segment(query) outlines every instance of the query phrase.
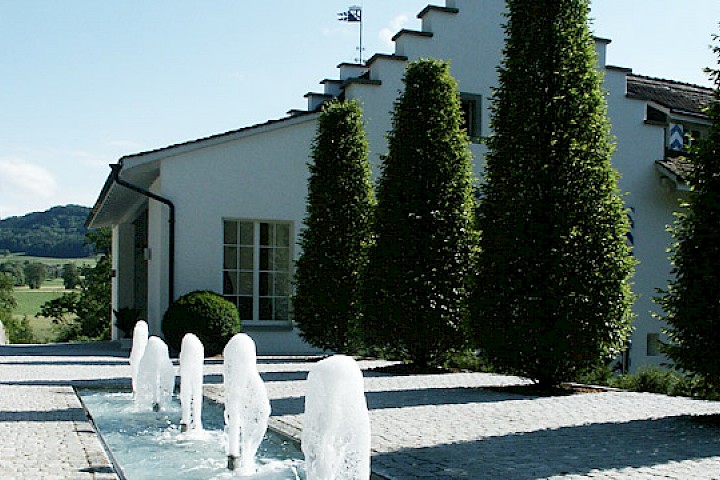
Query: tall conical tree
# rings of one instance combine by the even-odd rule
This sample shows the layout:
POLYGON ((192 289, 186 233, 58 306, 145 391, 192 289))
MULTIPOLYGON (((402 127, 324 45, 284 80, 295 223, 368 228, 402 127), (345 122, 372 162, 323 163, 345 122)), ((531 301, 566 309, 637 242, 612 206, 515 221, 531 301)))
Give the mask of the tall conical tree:
POLYGON ((295 318, 304 339, 314 346, 339 352, 352 353, 357 347, 358 332, 357 325, 360 314, 358 299, 359 277, 367 261, 367 248, 372 239, 372 213, 374 202, 367 151, 368 145, 365 134, 361 108, 357 102, 336 102, 326 105, 319 118, 317 132, 312 149, 305 229, 301 234, 300 244, 302 251, 296 270, 296 293, 293 300, 295 318))
POLYGON ((612 146, 609 137, 609 125, 592 36, 588 26, 589 0, 508 0, 505 57, 499 71, 499 86, 494 94, 492 128, 479 216, 481 250, 473 304, 473 323, 478 341, 493 365, 549 385, 571 378, 579 370, 615 356, 623 346, 630 331, 632 297, 629 280, 635 265, 626 242, 628 222, 617 186, 617 175, 611 166, 612 146))
POLYGON ((711 124, 706 136, 700 139, 692 150, 689 159, 694 167, 688 178, 692 188, 685 210, 678 214, 674 234, 677 241, 673 248, 672 259, 675 277, 660 300, 665 312, 665 319, 670 327, 666 330, 672 342, 664 349, 678 367, 700 374, 711 388, 720 389, 720 363, 716 354, 720 339, 720 290, 717 285, 720 278, 720 42, 713 49, 719 58, 717 71, 708 69, 715 86, 713 98, 706 111, 711 124))
POLYGON ((475 246, 474 219, 475 199, 468 137, 461 124, 461 105, 457 84, 450 74, 448 63, 432 60, 421 60, 408 65, 404 78, 405 90, 395 103, 392 130, 388 135, 389 149, 383 163, 377 191, 376 242, 371 249, 368 269, 363 281, 364 329, 368 344, 389 349, 421 366, 439 362, 450 351, 463 346, 465 336, 462 327, 467 313, 467 281, 471 271, 475 246))

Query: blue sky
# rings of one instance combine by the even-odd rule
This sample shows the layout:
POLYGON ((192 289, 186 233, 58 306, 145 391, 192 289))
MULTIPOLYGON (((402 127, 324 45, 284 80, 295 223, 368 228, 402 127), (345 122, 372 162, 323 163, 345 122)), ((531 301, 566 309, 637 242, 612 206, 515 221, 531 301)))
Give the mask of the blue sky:
MULTIPOLYGON (((0 218, 44 210, 55 205, 74 203, 92 206, 109 171, 108 165, 121 156, 218 133, 283 116, 288 109, 305 107, 304 93, 320 89, 319 80, 336 77, 336 64, 357 58, 357 25, 338 22, 335 14, 358 2, 333 0, 29 0, 0 0, 0 218)), ((634 72, 709 86, 703 67, 717 64, 708 46, 720 20, 720 3, 716 0, 593 0, 594 34, 613 40, 608 49, 608 63, 632 68, 634 72)), ((426 0, 363 0, 366 58, 376 52, 392 53, 391 35, 401 28, 420 28, 415 15, 430 2, 426 0)))

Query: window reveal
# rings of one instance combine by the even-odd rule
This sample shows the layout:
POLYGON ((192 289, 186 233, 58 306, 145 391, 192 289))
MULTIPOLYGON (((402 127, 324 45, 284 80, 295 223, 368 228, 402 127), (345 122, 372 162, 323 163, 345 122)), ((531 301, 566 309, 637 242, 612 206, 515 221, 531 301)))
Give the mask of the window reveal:
POLYGON ((237 306, 241 319, 245 321, 290 321, 290 269, 291 263, 290 246, 291 228, 289 223, 279 223, 236 220, 225 220, 224 227, 223 295, 237 306))

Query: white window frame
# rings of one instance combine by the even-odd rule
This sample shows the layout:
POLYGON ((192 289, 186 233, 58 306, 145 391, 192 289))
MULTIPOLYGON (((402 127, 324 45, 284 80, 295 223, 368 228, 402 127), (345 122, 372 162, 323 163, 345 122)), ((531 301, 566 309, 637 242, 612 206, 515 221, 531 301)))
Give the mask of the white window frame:
MULTIPOLYGON (((483 139, 482 133, 483 133, 482 125, 483 111, 483 100, 482 95, 474 94, 465 92, 461 92, 460 95, 462 103, 470 103, 470 112, 473 118, 464 118, 465 126, 467 130, 467 133, 472 143, 481 143, 483 139)), ((465 117, 465 109, 463 105, 462 112, 465 117)))
POLYGON ((661 345, 660 334, 656 332, 646 333, 646 357, 657 357, 662 355, 660 348, 661 345))
MULTIPOLYGON (((241 319, 244 325, 252 326, 285 327, 293 325, 292 304, 292 280, 294 273, 294 222, 286 220, 270 220, 226 217, 222 219, 221 231, 223 251, 222 256, 221 290, 224 296, 236 298, 240 295, 226 295, 224 291, 224 273, 231 270, 225 268, 225 247, 233 245, 225 243, 224 235, 226 222, 247 223, 253 223, 253 273, 252 319, 241 319), (288 268, 287 272, 288 278, 288 320, 282 320, 260 319, 260 274, 261 224, 278 225, 287 225, 289 230, 288 237, 288 268)), ((240 262, 240 250, 241 240, 239 236, 234 246, 238 248, 238 262, 240 262)), ((231 300, 236 305, 236 300, 231 300)))

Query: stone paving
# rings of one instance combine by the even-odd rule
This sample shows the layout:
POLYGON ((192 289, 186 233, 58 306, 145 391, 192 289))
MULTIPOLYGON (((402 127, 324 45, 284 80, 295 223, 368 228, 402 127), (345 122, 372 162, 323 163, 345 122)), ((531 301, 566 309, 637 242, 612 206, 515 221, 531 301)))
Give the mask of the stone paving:
MULTIPOLYGON (((555 397, 529 397, 489 388, 524 383, 521 378, 470 373, 441 375, 393 376, 366 371, 365 383, 372 424, 373 470, 386 478, 399 479, 720 479, 720 428, 706 417, 720 414, 720 403, 657 395, 622 392, 589 393, 555 397)), ((113 470, 71 386, 129 385, 128 354, 112 343, 82 345, 0 346, 0 480, 33 479, 116 479, 113 470)), ((261 358, 258 365, 272 400, 273 426, 297 437, 302 425, 304 383, 313 362, 284 358, 261 358)), ((222 400, 222 361, 210 358, 206 363, 206 393, 213 398, 222 400)), ((383 363, 362 361, 361 366, 366 370, 383 363)))

